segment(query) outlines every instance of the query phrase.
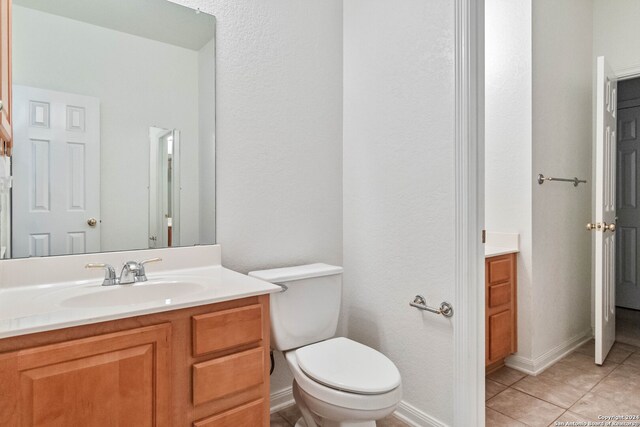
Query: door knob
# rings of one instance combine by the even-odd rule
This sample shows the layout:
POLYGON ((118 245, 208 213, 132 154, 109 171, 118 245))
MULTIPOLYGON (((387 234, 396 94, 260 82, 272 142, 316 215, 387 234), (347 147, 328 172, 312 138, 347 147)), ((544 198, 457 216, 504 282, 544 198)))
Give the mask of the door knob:
POLYGON ((90 218, 87 220, 87 224, 91 227, 95 227, 97 224, 97 220, 94 218, 90 218))
POLYGON ((607 230, 613 232, 615 232, 616 228, 616 224, 614 223, 608 224, 604 223, 603 226, 603 231, 605 231, 606 233, 607 230))
POLYGON ((589 223, 585 226, 588 231, 599 230, 601 229, 602 225, 599 223, 589 223))

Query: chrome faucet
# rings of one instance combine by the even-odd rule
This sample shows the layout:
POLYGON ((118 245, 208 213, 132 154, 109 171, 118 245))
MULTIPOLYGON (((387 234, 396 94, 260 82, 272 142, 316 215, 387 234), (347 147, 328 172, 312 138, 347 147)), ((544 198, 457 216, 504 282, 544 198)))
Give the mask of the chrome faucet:
POLYGON ((162 261, 162 258, 154 258, 146 260, 139 262, 133 261, 129 261, 125 263, 122 269, 119 281, 120 284, 129 284, 134 283, 143 282, 147 281, 144 265, 148 263, 162 261))
POLYGON ((84 268, 105 268, 105 278, 101 286, 109 286, 121 284, 122 285, 148 281, 147 280, 144 264, 162 261, 162 258, 153 258, 139 262, 133 261, 129 261, 125 263, 121 271, 120 278, 116 278, 115 270, 110 264, 87 264, 84 268))

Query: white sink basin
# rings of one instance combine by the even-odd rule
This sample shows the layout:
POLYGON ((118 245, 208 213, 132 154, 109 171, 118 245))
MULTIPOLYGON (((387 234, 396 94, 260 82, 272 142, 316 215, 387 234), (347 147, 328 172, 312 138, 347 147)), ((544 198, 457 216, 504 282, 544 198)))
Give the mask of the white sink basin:
POLYGON ((179 298, 199 293, 206 290, 208 287, 203 284, 191 282, 162 280, 156 280, 147 282, 128 285, 116 285, 104 288, 98 291, 75 296, 64 299, 60 302, 60 306, 74 308, 105 307, 131 305, 146 303, 154 301, 166 301, 169 305, 172 299, 179 298))

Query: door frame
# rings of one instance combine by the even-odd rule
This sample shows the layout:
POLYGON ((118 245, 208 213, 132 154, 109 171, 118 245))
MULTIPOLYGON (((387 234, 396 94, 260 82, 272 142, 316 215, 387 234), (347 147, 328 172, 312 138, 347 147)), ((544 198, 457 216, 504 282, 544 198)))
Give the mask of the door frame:
POLYGON ((455 0, 454 10, 455 34, 455 249, 455 295, 456 313, 453 318, 454 326, 454 426, 485 426, 485 369, 484 250, 481 237, 484 224, 484 28, 484 0, 455 0))

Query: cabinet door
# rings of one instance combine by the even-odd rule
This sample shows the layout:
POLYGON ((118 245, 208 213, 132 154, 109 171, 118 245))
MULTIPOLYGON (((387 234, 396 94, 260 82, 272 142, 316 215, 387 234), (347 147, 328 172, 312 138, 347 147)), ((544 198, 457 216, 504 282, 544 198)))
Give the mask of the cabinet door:
POLYGON ((4 153, 11 156, 12 138, 12 100, 11 53, 11 0, 0 0, 0 100, 2 104, 0 111, 0 139, 4 145, 4 153))
POLYGON ((0 425, 10 427, 42 427, 65 426, 101 427, 110 426, 170 426, 170 348, 171 324, 163 324, 23 350, 0 356, 0 425))

